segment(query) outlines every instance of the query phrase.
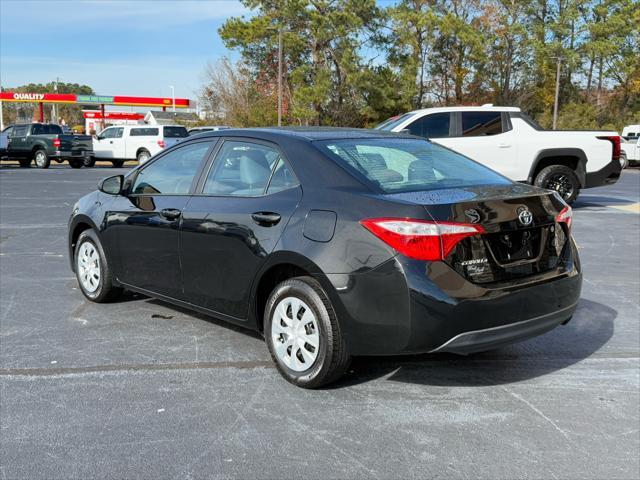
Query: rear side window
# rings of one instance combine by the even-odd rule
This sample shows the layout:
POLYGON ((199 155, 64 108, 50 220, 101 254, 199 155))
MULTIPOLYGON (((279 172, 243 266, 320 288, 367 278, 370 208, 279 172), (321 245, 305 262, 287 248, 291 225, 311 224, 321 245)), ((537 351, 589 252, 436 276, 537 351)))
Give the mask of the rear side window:
POLYGON ((411 123, 407 128, 411 134, 427 138, 441 138, 449 136, 450 122, 450 113, 434 113, 436 114, 427 115, 420 118, 411 123))
POLYGON ((159 128, 132 128, 130 132, 130 136, 158 136, 159 132, 159 128))
POLYGON ((33 124, 31 131, 31 135, 40 135, 44 134, 44 127, 43 125, 35 124, 34 126, 33 124))
POLYGON ((358 140, 338 140, 317 142, 321 149, 346 169, 372 187, 380 189, 386 193, 390 193, 495 184, 511 184, 511 181, 491 170, 459 154, 433 143, 424 140, 398 139, 360 139, 358 140))
POLYGON ((163 126, 164 138, 183 138, 189 135, 185 127, 173 126, 163 126))
POLYGON ((211 142, 200 142, 176 149, 157 159, 141 170, 137 176, 132 190, 133 194, 151 195, 166 194, 188 194, 195 175, 211 145, 211 142))
POLYGON ((54 134, 56 135, 63 134, 63 130, 62 129, 59 125, 50 124, 48 125, 43 125, 44 132, 42 133, 47 134, 54 134))
POLYGON ((268 146, 249 142, 235 141, 226 141, 215 160, 214 166, 207 179, 202 193, 213 195, 248 196, 259 196, 264 194, 271 178, 272 172, 275 167, 274 182, 268 193, 273 193, 283 190, 297 184, 277 150, 268 146))
POLYGON ((462 124, 462 136, 485 136, 499 134, 503 132, 502 127, 502 118, 500 112, 477 112, 461 112, 462 124))

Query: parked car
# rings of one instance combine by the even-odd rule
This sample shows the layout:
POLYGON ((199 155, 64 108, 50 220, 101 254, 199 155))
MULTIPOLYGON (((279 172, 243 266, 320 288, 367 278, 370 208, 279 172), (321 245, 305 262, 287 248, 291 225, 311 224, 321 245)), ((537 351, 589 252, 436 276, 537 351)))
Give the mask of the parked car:
POLYGON ((101 131, 93 140, 93 148, 96 160, 108 160, 112 162, 114 167, 122 167, 126 160, 137 160, 139 164, 143 164, 156 154, 164 149, 172 146, 188 136, 186 127, 178 125, 127 125, 109 127, 101 131))
POLYGON ((13 129, 13 125, 10 125, 3 129, 0 133, 0 158, 2 158, 6 156, 7 155, 8 139, 13 129))
POLYGON ((622 142, 621 146, 623 155, 625 156, 629 166, 636 166, 640 164, 640 136, 636 137, 630 137, 630 139, 626 141, 622 142))
POLYGON ((61 127, 57 124, 35 123, 28 124, 17 124, 12 126, 8 139, 7 157, 18 159, 21 167, 28 167, 34 160, 37 167, 45 169, 49 167, 52 160, 61 163, 66 159, 72 168, 81 168, 86 160, 91 159, 93 155, 91 137, 86 135, 64 134, 61 127))
POLYGON ((228 126, 201 126, 199 127, 194 127, 188 130, 188 133, 190 136, 193 135, 200 133, 212 131, 217 131, 221 130, 230 129, 230 127, 228 126))
POLYGON ((69 225, 69 255, 82 292, 92 302, 113 301, 126 288, 261 332, 281 375, 300 387, 317 387, 333 381, 345 371, 351 356, 437 352, 468 353, 490 349, 537 335, 569 321, 579 299, 582 279, 577 250, 571 236, 571 209, 556 192, 517 183, 457 153, 424 139, 369 130, 315 128, 231 130, 203 134, 170 148, 128 174, 109 177, 74 206, 69 225))
POLYGON ((428 138, 435 142, 466 155, 514 180, 558 191, 568 203, 576 199, 581 189, 595 187, 616 182, 620 175, 620 137, 616 132, 602 131, 545 131, 518 108, 483 106, 433 108, 414 111, 390 119, 376 127, 381 130, 397 132, 403 131, 428 138))
POLYGON ((640 125, 630 125, 623 127, 622 136, 624 138, 628 140, 634 139, 640 137, 640 125))

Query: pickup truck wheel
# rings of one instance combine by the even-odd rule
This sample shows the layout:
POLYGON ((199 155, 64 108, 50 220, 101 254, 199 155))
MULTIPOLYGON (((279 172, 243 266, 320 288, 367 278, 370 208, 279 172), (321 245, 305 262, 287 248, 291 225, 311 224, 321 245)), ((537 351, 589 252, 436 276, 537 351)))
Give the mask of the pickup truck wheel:
POLYGON ((139 165, 140 165, 148 161, 151 156, 149 152, 145 150, 141 150, 137 155, 137 160, 139 165))
POLYGON ((45 169, 49 168, 50 164, 50 160, 45 150, 40 149, 35 151, 34 158, 35 162, 38 168, 45 169))
POLYGON ((84 156, 83 165, 84 167, 91 168, 95 166, 96 160, 94 156, 86 156, 85 158, 84 156))
POLYGON ((82 159, 68 159, 69 166, 72 168, 77 169, 81 168, 84 164, 84 160, 82 159))
POLYGON ((21 168, 29 168, 31 163, 31 159, 19 159, 19 164, 21 168))
POLYGON ((114 168, 122 168, 125 162, 124 160, 113 160, 112 163, 114 168))
POLYGON ((538 174, 534 182, 536 186, 553 190, 558 192, 566 202, 570 204, 575 201, 578 196, 580 189, 580 183, 575 172, 569 167, 562 165, 551 165, 542 169, 538 174))

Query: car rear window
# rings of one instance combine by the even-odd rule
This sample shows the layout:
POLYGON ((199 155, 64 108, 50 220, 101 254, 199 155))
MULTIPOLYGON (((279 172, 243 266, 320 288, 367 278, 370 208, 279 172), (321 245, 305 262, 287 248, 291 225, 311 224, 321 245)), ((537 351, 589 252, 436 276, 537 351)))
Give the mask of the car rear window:
POLYGON ((317 146, 346 169, 366 183, 387 193, 391 193, 465 187, 479 185, 512 184, 510 180, 462 155, 425 140, 401 139, 355 139, 353 140, 333 140, 317 142, 317 146))
POLYGON ((189 135, 185 127, 175 126, 165 126, 163 129, 165 138, 183 138, 189 135))
POLYGON ((130 132, 130 136, 158 136, 159 132, 159 128, 132 128, 130 132))

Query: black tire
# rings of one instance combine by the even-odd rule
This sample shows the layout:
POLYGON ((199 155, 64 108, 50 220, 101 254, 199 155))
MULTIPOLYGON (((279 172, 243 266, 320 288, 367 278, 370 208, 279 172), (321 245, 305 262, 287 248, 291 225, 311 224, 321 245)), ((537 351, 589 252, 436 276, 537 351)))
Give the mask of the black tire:
POLYGON ((100 303, 105 303, 110 302, 118 298, 123 292, 122 288, 114 286, 112 274, 103 249, 98 237, 93 230, 89 229, 81 233, 76 244, 74 255, 74 267, 79 287, 85 297, 93 302, 100 303), (78 258, 80 254, 82 245, 88 241, 97 251, 99 258, 99 265, 100 277, 96 291, 90 291, 85 288, 80 278, 80 269, 78 266, 78 258))
POLYGON ((83 167, 84 163, 84 159, 79 159, 73 158, 75 159, 68 159, 69 166, 74 169, 78 169, 83 167))
POLYGON ((96 158, 93 156, 85 156, 83 160, 83 166, 87 168, 92 168, 94 167, 96 162, 96 158))
POLYGON ((542 169, 535 178, 534 185, 556 191, 560 194, 567 203, 572 204, 577 198, 580 191, 580 182, 574 170, 564 165, 551 165, 542 169))
POLYGON ((49 168, 50 164, 50 160, 45 150, 43 149, 39 149, 34 152, 34 158, 33 158, 38 168, 45 169, 49 168))
POLYGON ((305 276, 289 279, 277 285, 271 294, 265 308, 264 317, 264 328, 266 343, 279 372, 286 380, 295 385, 304 388, 317 388, 328 384, 340 378, 348 367, 351 359, 346 347, 334 309, 328 296, 319 283, 312 277, 305 276), (313 312, 318 328, 319 342, 317 356, 309 368, 301 372, 293 370, 286 365, 277 355, 274 344, 275 340, 272 331, 272 323, 275 311, 280 301, 288 297, 294 297, 303 301, 313 312))
POLYGON ((151 156, 150 152, 144 149, 143 149, 138 152, 136 157, 139 165, 149 160, 151 156))
POLYGON ((112 160, 113 167, 116 168, 122 168, 125 162, 124 160, 112 160))
POLYGON ((19 164, 21 168, 29 168, 31 164, 32 160, 30 159, 19 159, 19 164))

